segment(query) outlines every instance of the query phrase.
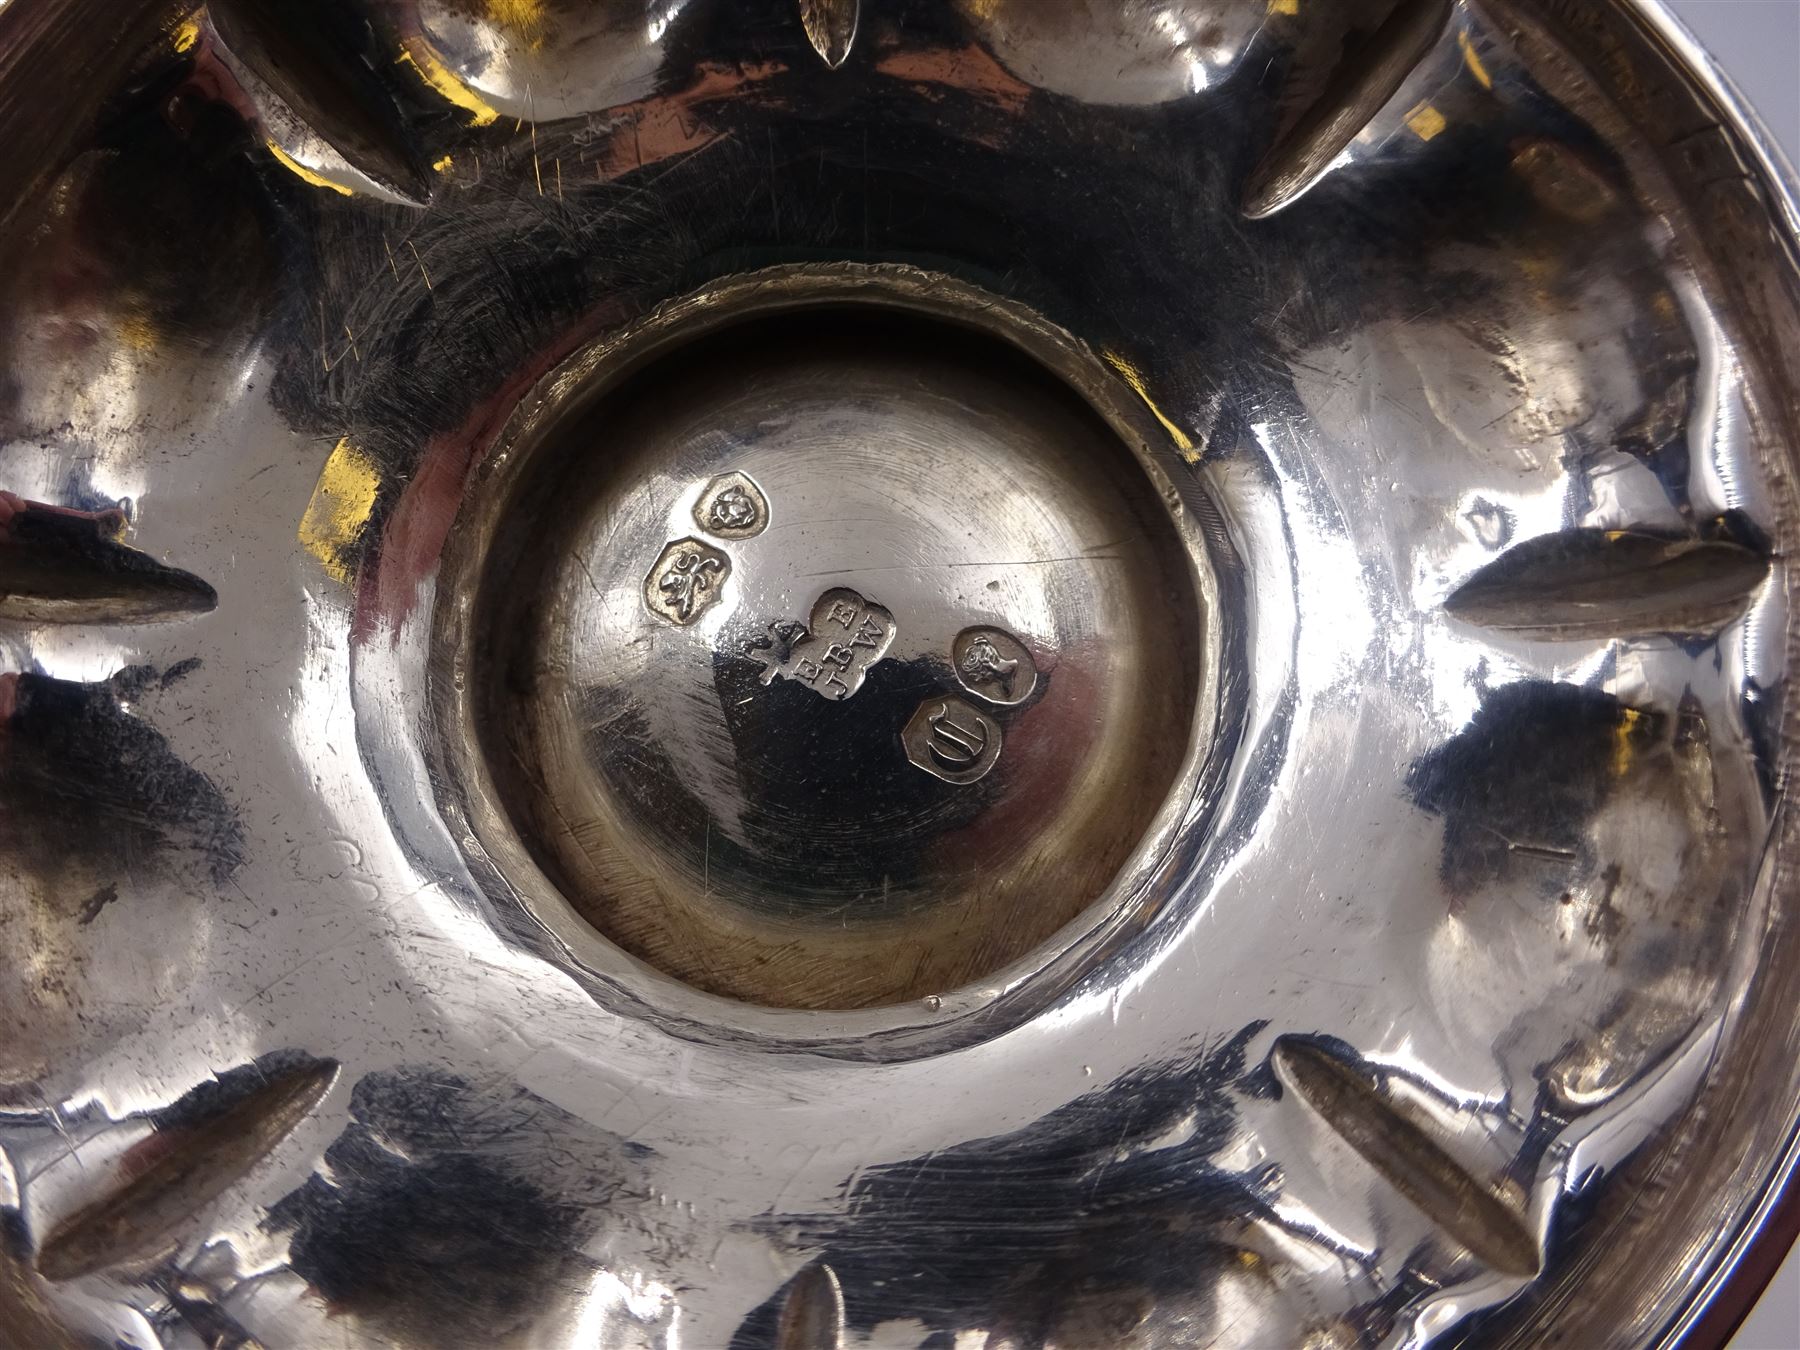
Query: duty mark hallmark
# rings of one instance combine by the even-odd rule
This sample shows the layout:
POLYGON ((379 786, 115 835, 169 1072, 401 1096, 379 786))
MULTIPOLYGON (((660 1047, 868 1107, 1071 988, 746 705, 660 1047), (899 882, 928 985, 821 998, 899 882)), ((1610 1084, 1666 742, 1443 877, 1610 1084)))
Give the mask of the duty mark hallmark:
POLYGON ((674 624, 685 626, 695 621, 720 598, 724 584, 730 573, 730 561, 722 551, 697 539, 685 538, 668 543, 645 579, 644 596, 646 605, 655 614, 674 624))
POLYGON ((954 641, 952 656, 956 680, 969 692, 1000 707, 1017 705, 1030 697, 1037 685, 1038 673, 1030 652, 1019 639, 1001 629, 989 627, 965 629, 954 641))
POLYGON ((986 775, 997 761, 1002 745, 1002 731, 997 722, 962 699, 951 697, 929 698, 914 714, 901 734, 908 760, 915 766, 947 782, 958 785, 972 784, 986 775))
POLYGON ((752 654, 764 665, 761 682, 767 686, 780 676, 801 683, 823 697, 837 702, 852 696, 863 686, 868 669, 884 658, 897 632, 893 616, 887 609, 846 588, 834 588, 823 593, 812 606, 808 624, 782 620, 769 625, 769 635, 752 654))

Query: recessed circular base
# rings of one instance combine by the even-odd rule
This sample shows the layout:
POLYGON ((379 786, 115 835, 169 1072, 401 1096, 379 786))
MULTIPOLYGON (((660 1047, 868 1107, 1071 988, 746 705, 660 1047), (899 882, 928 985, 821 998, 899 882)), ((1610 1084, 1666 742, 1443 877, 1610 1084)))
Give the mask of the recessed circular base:
POLYGON ((592 927, 638 957, 703 990, 776 1007, 853 1008, 923 997, 981 979, 1042 942, 1107 890, 1165 800, 1187 753, 1199 683, 1200 607, 1179 533, 1142 465, 1080 396, 994 338, 868 306, 756 319, 678 348, 522 450, 516 487, 487 555, 470 656, 477 724, 496 793, 530 856, 592 927))

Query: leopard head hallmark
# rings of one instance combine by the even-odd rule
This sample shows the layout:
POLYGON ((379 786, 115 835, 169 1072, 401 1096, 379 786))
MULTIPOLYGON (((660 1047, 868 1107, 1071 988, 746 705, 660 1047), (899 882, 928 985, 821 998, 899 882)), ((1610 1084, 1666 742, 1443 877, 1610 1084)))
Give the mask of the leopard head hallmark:
POLYGON ((750 539, 768 527, 770 516, 769 500, 757 483, 746 474, 734 471, 719 476, 707 483, 694 507, 694 518, 701 530, 715 536, 732 540, 750 539))

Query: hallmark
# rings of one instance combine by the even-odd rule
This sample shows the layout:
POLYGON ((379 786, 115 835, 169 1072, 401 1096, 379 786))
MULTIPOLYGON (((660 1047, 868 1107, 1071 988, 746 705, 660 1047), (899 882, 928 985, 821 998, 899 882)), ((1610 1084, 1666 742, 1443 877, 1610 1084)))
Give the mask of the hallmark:
POLYGON ((708 482, 694 506, 694 518, 700 529, 715 536, 736 540, 748 539, 761 533, 769 524, 769 505, 765 495, 757 484, 746 474, 734 471, 717 477, 708 482))
POLYGON ((988 627, 966 629, 956 638, 952 651, 956 679, 969 692, 993 704, 1011 706, 1021 703, 1033 693, 1038 681, 1038 671, 1029 651, 1019 639, 1001 629, 988 627))
POLYGON ((730 561, 721 550, 696 539, 686 538, 668 543, 645 579, 644 596, 647 607, 654 613, 672 623, 685 626, 693 622, 721 597, 722 589, 730 573, 730 561))
POLYGON ((807 624, 782 620, 769 625, 769 634, 752 654, 764 665, 761 682, 769 686, 777 677, 794 680, 833 702, 849 698, 862 687, 869 669, 885 657, 897 631, 891 612, 847 588, 835 588, 824 592, 813 605, 807 624))
POLYGON ((967 786, 985 776, 997 761, 1002 745, 1002 728, 991 718, 960 698, 930 698, 917 710, 902 732, 902 741, 908 760, 919 768, 947 782, 967 786))

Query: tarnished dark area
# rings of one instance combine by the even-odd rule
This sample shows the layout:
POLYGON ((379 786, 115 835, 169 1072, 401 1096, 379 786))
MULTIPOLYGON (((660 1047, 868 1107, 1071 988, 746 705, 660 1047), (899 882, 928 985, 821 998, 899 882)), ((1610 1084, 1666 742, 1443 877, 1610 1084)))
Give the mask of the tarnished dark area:
POLYGON ((1549 682, 1518 682, 1487 692, 1468 728, 1415 763, 1407 778, 1407 791, 1421 808, 1445 819, 1441 880, 1454 896, 1506 875, 1517 859, 1574 860, 1581 852, 1585 825, 1610 795, 1617 777, 1615 767, 1622 748, 1647 741, 1656 734, 1656 718, 1631 709, 1603 690, 1549 682))
POLYGON ((215 784, 170 749, 165 736, 130 710, 132 702, 185 676, 193 666, 181 663, 160 671, 150 667, 126 668, 104 682, 80 683, 25 672, 0 676, 0 829, 10 856, 51 871, 68 853, 91 853, 120 876, 159 865, 195 868, 216 881, 228 876, 244 860, 245 838, 235 809, 215 784))
POLYGON ((399 1336, 427 1336, 450 1323, 471 1339, 492 1340, 522 1333, 540 1319, 559 1291, 577 1285, 586 1264, 573 1254, 596 1223, 620 1220, 645 1197, 632 1189, 631 1170, 648 1150, 596 1132, 541 1100, 519 1091, 485 1091, 442 1071, 405 1069, 368 1075, 351 1090, 350 1125, 323 1153, 328 1170, 271 1206, 266 1226, 290 1237, 292 1266, 334 1313, 354 1315, 399 1336))
MULTIPOLYGON (((1226 1320, 1204 1295, 1195 1298, 1195 1270, 1228 1270, 1246 1257, 1240 1239, 1248 1217, 1267 1217, 1280 1184, 1278 1167, 1232 1171, 1217 1162, 1237 1126, 1230 1090, 1246 1069, 1246 1046, 1263 1028, 1254 1026, 1180 1064, 1146 1068, 1076 1100, 1017 1132, 869 1170, 848 1184, 846 1215, 783 1220, 776 1230, 829 1265, 843 1285, 846 1326, 863 1332, 892 1319, 913 1317, 941 1336, 980 1319, 1021 1344, 1097 1345, 1138 1335, 1151 1344, 1185 1322, 1200 1327, 1226 1320), (897 1252, 932 1251, 928 1261, 896 1263, 897 1252), (1122 1132, 1112 1107, 1129 1101, 1122 1132)), ((732 1350, 765 1346, 778 1299, 745 1323, 732 1350)))

